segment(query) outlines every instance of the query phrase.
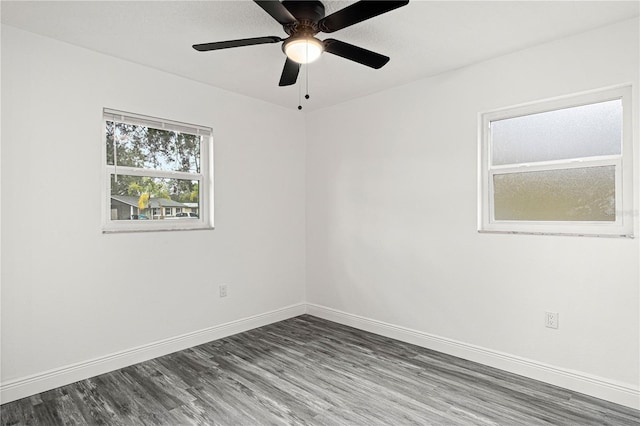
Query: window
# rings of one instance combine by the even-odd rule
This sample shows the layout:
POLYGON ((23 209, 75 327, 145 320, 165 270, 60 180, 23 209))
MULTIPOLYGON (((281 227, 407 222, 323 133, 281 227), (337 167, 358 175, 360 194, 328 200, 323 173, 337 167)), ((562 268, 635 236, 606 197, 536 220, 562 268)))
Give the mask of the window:
POLYGON ((631 87, 625 86, 484 113, 480 117, 480 134, 479 231, 611 236, 633 236, 631 104, 631 87))
POLYGON ((212 167, 212 130, 209 128, 107 109, 103 110, 104 193, 103 232, 203 229, 213 228, 212 192, 213 188, 212 167), (196 209, 201 213, 196 219, 172 216, 172 211, 181 211, 186 208, 196 209))

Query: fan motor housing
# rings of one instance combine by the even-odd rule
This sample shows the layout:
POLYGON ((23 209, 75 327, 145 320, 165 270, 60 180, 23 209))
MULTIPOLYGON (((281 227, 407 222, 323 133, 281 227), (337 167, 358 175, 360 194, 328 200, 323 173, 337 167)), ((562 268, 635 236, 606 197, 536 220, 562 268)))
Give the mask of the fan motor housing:
POLYGON ((291 14, 299 21, 307 20, 316 23, 321 19, 325 17, 325 9, 323 4, 319 1, 282 0, 282 3, 291 14))

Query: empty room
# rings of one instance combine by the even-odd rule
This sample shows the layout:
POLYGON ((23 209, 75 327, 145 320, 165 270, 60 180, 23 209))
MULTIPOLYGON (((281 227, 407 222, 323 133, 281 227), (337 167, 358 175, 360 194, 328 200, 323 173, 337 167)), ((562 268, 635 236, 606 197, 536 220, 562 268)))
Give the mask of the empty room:
POLYGON ((1 301, 0 416, 2 425, 640 425, 640 114, 640 1, 0 1, 1 33, 0 177, 1 301))

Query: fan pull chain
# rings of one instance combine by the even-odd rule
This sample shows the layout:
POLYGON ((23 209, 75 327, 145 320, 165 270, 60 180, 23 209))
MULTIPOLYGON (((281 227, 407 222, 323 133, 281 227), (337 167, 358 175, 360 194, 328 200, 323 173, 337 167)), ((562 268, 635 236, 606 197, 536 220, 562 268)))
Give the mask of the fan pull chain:
MULTIPOLYGON (((306 100, 310 99, 309 90, 309 68, 308 64, 304 64, 305 70, 305 86, 306 84, 305 93, 306 93, 304 97, 306 100)), ((300 79, 298 82, 298 95, 299 101, 298 110, 302 110, 302 104, 301 106, 302 101, 302 97, 301 93, 302 89, 302 83, 300 79)))
MULTIPOLYGON (((309 84, 308 77, 308 71, 309 67, 308 62, 305 65, 306 83, 306 90, 305 99, 309 99, 308 88, 308 82, 309 84)), ((309 58, 309 43, 306 43, 306 56, 307 62, 309 58)))
MULTIPOLYGON (((307 101, 310 97, 309 92, 309 68, 308 63, 305 67, 306 79, 306 90, 305 99, 307 99, 307 101)), ((308 47, 307 48, 308 50, 308 47)))
MULTIPOLYGON (((309 64, 305 62, 304 66, 305 70, 305 76, 306 82, 305 80, 306 87, 305 94, 304 98, 308 100, 310 98, 309 91, 309 64)), ((301 89, 302 83, 300 82, 298 86, 299 88, 298 94, 299 100, 298 110, 302 110, 301 99, 301 89)), ((306 47, 306 58, 308 59, 309 55, 308 48, 309 50, 309 45, 307 42, 306 47)))
POLYGON ((300 82, 299 81, 298 88, 298 99, 299 101, 298 110, 302 110, 301 99, 301 87, 302 83, 300 82))

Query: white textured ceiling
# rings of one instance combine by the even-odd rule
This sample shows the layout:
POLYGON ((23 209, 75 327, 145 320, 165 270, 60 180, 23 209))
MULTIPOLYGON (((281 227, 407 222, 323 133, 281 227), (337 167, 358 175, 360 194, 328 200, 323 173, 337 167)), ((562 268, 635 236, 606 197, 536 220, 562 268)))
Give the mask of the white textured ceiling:
MULTIPOLYGON (((279 87, 278 83, 285 57, 278 43, 199 53, 191 48, 192 44, 272 35, 285 37, 282 27, 252 1, 3 1, 0 8, 2 23, 239 93, 291 108, 297 108, 299 86, 279 87)), ((391 60, 385 67, 375 70, 327 53, 308 67, 310 100, 305 102, 305 110, 313 110, 514 51, 637 16, 640 10, 638 1, 412 1, 406 6, 328 35, 320 33, 319 38, 334 38, 390 56, 391 60)), ((350 1, 324 1, 327 15, 354 2, 350 1)), ((303 93, 306 73, 303 66, 300 75, 303 93)))

